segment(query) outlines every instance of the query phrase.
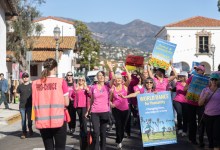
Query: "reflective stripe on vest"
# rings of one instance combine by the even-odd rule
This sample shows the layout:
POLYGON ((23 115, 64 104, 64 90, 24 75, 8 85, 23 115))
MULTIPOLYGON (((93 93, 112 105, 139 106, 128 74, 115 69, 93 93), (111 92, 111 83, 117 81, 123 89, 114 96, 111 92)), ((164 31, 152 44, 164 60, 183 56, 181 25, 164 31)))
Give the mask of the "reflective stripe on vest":
POLYGON ((49 104, 51 105, 46 105, 34 106, 34 109, 38 109, 51 108, 64 108, 64 105, 54 104, 49 104))
POLYGON ((43 120, 47 120, 58 119, 63 119, 64 117, 64 115, 59 115, 61 116, 51 116, 41 117, 37 117, 36 116, 35 121, 43 120))

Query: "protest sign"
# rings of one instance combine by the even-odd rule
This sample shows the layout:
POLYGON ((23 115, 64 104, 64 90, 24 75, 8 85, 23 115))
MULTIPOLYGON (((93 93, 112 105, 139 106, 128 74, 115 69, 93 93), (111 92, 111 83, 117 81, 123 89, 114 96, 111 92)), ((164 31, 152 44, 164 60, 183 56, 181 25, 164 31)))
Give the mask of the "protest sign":
POLYGON ((176 44, 160 39, 159 40, 158 38, 156 42, 153 50, 152 57, 149 61, 149 64, 153 65, 155 67, 161 68, 167 70, 168 70, 168 69, 170 65, 171 64, 169 64, 173 57, 174 52, 176 47, 176 44))
POLYGON ((209 80, 209 78, 205 76, 197 74, 194 74, 192 78, 192 81, 190 83, 188 90, 187 89, 186 99, 190 100, 188 101, 198 102, 200 95, 203 89, 208 86, 209 80))
POLYGON ((126 60, 126 65, 134 66, 138 67, 142 67, 144 62, 144 58, 145 57, 141 56, 127 55, 126 60))
POLYGON ((174 118, 173 109, 170 91, 169 91, 164 92, 140 94, 137 96, 138 102, 139 113, 140 117, 141 131, 142 137, 143 147, 147 147, 161 145, 172 144, 177 142, 176 135, 175 123, 174 118))
POLYGON ((19 80, 19 63, 12 63, 12 80, 19 80))

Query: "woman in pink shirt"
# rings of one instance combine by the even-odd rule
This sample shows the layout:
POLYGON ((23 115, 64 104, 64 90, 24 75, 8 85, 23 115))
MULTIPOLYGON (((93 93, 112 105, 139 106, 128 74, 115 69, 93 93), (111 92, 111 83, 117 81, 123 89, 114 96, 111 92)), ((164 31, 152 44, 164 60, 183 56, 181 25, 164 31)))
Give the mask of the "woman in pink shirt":
POLYGON ((156 91, 159 92, 163 91, 167 91, 169 87, 169 82, 173 81, 177 76, 177 74, 174 68, 173 67, 172 65, 171 68, 174 74, 168 78, 165 75, 165 70, 160 68, 157 69, 155 74, 154 76, 151 70, 149 64, 148 67, 148 73, 151 78, 153 78, 156 85, 156 91))
MULTIPOLYGON (((128 100, 121 97, 121 95, 126 96, 128 91, 128 87, 123 84, 122 83, 123 79, 121 74, 115 74, 115 84, 112 88, 110 96, 110 100, 111 100, 110 104, 112 108, 112 112, 115 119, 116 133, 116 138, 117 148, 122 148, 122 141, 124 137, 124 132, 125 126, 127 123, 127 122, 129 115, 129 107, 128 100)), ((126 73, 129 79, 130 77, 131 79, 130 75, 126 69, 126 73)))
MULTIPOLYGON (((91 94, 90 107, 87 111, 85 115, 86 118, 90 112, 91 114, 91 119, 93 127, 94 134, 93 137, 92 150, 97 150, 101 149, 102 150, 106 150, 106 130, 109 119, 110 104, 109 99, 109 90, 110 86, 108 85, 105 84, 105 74, 103 71, 99 71, 96 76, 97 76, 98 81, 97 84, 96 84, 91 87, 90 94, 91 94), (99 141, 100 138, 100 143, 99 141)), ((112 66, 108 61, 107 64, 110 70, 109 72, 112 73, 112 66)), ((110 85, 112 84, 112 81, 110 81, 110 85)))
MULTIPOLYGON (((148 93, 156 92, 155 87, 155 83, 153 79, 149 77, 143 81, 143 87, 136 91, 134 92, 136 93, 132 93, 126 96, 124 96, 122 95, 123 98, 130 98, 135 97, 139 94, 148 93)), ((155 149, 154 145, 153 147, 144 147, 144 150, 153 150, 155 149)))
MULTIPOLYGON (((74 98, 74 108, 75 108, 77 113, 79 117, 80 127, 80 134, 82 141, 82 143, 86 143, 87 136, 86 138, 87 132, 87 118, 86 120, 85 115, 90 106, 89 89, 86 83, 85 77, 84 76, 80 76, 78 79, 78 83, 76 85, 74 89, 74 91, 72 95, 74 98)), ((86 149, 86 145, 84 144, 82 144, 81 147, 81 149, 86 149)))
POLYGON ((184 72, 180 72, 180 74, 178 76, 179 81, 176 82, 176 95, 173 102, 174 108, 176 110, 177 114, 177 122, 178 134, 182 134, 180 135, 185 136, 187 135, 187 123, 188 125, 187 118, 187 101, 185 97, 186 95, 186 91, 184 91, 184 88, 186 84, 186 80, 188 76, 187 72, 183 71, 184 72))

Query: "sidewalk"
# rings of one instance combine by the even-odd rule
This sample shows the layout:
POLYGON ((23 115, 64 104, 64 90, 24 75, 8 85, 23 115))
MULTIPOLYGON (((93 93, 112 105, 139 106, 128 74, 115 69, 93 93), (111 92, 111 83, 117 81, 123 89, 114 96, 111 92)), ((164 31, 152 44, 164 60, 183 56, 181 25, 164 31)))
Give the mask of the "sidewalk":
POLYGON ((0 125, 7 125, 11 124, 16 121, 20 119, 21 118, 20 115, 19 108, 19 104, 10 103, 9 106, 10 109, 5 109, 4 105, 3 103, 0 107, 0 125))

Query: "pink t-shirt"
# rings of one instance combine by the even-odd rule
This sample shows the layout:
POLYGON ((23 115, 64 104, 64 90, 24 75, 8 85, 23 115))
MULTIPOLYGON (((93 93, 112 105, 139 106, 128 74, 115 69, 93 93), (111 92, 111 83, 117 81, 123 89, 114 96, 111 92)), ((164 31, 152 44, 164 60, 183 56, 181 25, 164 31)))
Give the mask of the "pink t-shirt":
POLYGON ((65 96, 69 94, 67 82, 64 80, 63 79, 62 88, 64 95, 65 96))
POLYGON ((154 89, 158 92, 167 91, 167 88, 169 84, 169 82, 168 78, 163 78, 163 80, 161 83, 160 80, 158 78, 154 77, 154 81, 156 85, 156 89, 154 89))
POLYGON ((180 83, 182 82, 177 81, 179 82, 176 82, 176 95, 174 99, 174 100, 179 102, 182 103, 187 103, 187 101, 186 97, 185 97, 187 92, 185 91, 184 90, 184 86, 180 83))
POLYGON ((127 110, 129 109, 128 100, 128 99, 123 98, 119 96, 118 95, 120 94, 124 96, 128 95, 127 94, 127 89, 126 91, 123 84, 122 89, 123 90, 118 91, 117 92, 115 87, 113 87, 113 103, 117 109, 121 110, 122 111, 127 110))
POLYGON ((102 87, 99 91, 98 86, 99 85, 94 85, 93 87, 92 85, 91 91, 93 98, 93 103, 91 107, 91 112, 95 113, 108 112, 110 110, 109 99, 109 87, 106 85, 102 86, 102 87))
POLYGON ((89 96, 86 90, 84 89, 79 89, 74 91, 75 97, 74 104, 74 108, 82 107, 86 107, 89 106, 90 103, 89 96))
POLYGON ((220 115, 220 103, 219 99, 220 95, 220 88, 217 89, 213 95, 213 90, 212 92, 208 86, 206 89, 205 87, 200 95, 200 99, 201 98, 205 95, 203 94, 207 92, 209 93, 209 97, 210 97, 206 105, 205 104, 205 109, 204 113, 207 115, 211 116, 220 115))

